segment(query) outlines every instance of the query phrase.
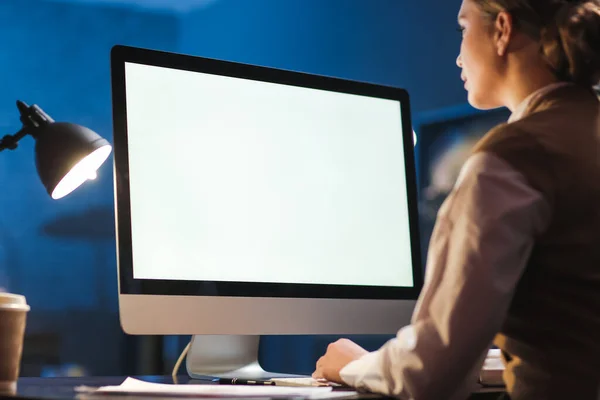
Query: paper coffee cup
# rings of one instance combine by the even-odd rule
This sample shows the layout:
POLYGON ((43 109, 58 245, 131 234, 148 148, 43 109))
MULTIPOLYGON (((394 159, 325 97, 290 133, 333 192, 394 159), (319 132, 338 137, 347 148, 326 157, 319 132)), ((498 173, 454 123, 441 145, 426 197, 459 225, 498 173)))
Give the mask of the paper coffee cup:
POLYGON ((8 293, 0 293, 0 394, 14 394, 16 391, 16 383, 19 375, 27 313, 30 309, 26 302, 25 297, 21 295, 8 293))

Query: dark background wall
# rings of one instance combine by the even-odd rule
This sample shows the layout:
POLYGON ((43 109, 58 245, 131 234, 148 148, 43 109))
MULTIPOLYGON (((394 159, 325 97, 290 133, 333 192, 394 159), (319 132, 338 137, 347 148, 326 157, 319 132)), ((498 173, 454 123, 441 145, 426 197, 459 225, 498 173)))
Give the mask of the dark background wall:
MULTIPOLYGON (((37 104, 56 119, 84 124, 112 141, 109 52, 114 44, 125 44, 405 87, 410 92, 414 119, 431 112, 465 103, 465 95, 455 62, 461 40, 455 28, 460 0, 123 0, 1 0, 0 5, 0 135, 16 132, 20 127, 15 99, 37 104)), ((105 164, 97 178, 59 202, 51 200, 38 180, 33 159, 33 139, 25 138, 15 152, 5 151, 0 155, 0 287, 26 295, 31 308, 23 374, 133 374, 141 370, 134 360, 144 350, 138 339, 125 336, 118 325, 118 317, 112 174, 110 165, 105 164)), ((261 350, 267 369, 309 373, 317 355, 332 337, 266 337, 261 350)), ((165 368, 169 368, 187 338, 172 337, 163 339, 165 368)), ((386 337, 358 337, 366 347, 379 345, 386 337)))

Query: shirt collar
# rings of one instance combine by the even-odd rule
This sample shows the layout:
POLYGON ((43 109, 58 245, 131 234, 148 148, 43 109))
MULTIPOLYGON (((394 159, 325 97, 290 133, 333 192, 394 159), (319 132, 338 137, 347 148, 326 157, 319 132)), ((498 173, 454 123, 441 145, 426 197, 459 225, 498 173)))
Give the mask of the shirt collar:
POLYGON ((543 87, 535 91, 525 98, 517 107, 513 112, 510 117, 508 123, 517 121, 525 116, 528 108, 534 100, 538 99, 541 97, 554 90, 564 86, 570 85, 569 82, 556 82, 543 87))

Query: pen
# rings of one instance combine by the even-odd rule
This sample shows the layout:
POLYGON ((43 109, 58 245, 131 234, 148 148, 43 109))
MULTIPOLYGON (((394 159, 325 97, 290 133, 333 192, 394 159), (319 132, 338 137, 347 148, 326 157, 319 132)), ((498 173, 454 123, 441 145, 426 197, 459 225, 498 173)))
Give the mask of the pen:
POLYGON ((244 385, 275 385, 275 382, 268 380, 251 380, 235 378, 217 378, 212 381, 214 382, 218 382, 219 384, 244 385))

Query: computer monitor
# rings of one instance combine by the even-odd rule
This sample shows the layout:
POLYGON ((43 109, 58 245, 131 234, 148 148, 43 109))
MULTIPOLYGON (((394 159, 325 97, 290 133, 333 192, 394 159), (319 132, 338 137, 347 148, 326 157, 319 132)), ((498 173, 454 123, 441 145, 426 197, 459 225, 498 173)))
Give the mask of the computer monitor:
POLYGON ((408 94, 403 89, 284 70, 117 45, 111 51, 116 215, 120 321, 125 332, 132 334, 252 335, 271 334, 392 334, 408 323, 422 285, 413 143, 408 94))

